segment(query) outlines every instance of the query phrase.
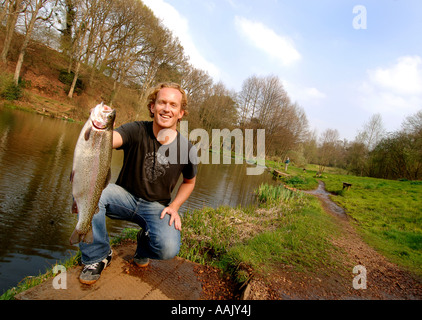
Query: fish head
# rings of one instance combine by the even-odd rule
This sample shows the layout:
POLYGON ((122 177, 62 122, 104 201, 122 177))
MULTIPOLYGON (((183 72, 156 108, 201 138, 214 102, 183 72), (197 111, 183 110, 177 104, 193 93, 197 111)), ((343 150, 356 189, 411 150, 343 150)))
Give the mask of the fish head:
POLYGON ((91 110, 90 118, 92 123, 92 126, 97 130, 112 130, 114 125, 116 113, 116 111, 108 106, 102 103, 101 103, 91 110))

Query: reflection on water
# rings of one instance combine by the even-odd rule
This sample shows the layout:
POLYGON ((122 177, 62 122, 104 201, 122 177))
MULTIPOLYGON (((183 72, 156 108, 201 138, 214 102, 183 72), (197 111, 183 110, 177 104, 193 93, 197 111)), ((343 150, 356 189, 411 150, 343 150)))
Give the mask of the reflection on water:
MULTIPOLYGON (((81 129, 81 125, 19 111, 0 108, 0 293, 15 285, 26 276, 37 275, 57 262, 67 259, 77 251, 77 247, 68 245, 68 240, 77 222, 76 216, 70 213, 71 201, 71 186, 69 180, 72 164, 74 147, 81 129)), ((253 192, 262 182, 274 183, 270 174, 266 173, 259 176, 246 176, 246 165, 199 165, 196 188, 190 198, 181 208, 181 212, 208 207, 248 205, 254 201, 253 192)), ((118 234, 125 227, 134 225, 126 222, 107 219, 107 226, 111 236, 118 234)), ((112 163, 112 182, 117 179, 123 156, 122 151, 114 151, 112 163)))

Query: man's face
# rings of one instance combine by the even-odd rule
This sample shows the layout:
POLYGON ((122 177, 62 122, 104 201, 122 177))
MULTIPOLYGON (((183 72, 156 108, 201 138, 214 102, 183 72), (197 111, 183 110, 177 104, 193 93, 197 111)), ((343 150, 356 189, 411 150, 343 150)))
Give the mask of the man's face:
POLYGON ((178 120, 182 118, 184 114, 184 110, 181 109, 182 94, 179 90, 172 88, 163 88, 158 92, 156 102, 151 105, 151 110, 154 115, 154 121, 158 126, 160 130, 165 128, 172 129, 176 129, 178 120))

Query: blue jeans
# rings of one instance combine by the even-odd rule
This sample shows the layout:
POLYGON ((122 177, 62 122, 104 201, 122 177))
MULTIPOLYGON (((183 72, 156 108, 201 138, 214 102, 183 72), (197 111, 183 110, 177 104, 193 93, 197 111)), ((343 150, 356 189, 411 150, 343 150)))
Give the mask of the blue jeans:
POLYGON ((170 215, 166 214, 164 218, 160 219, 161 213, 165 206, 157 202, 150 202, 134 196, 120 186, 113 184, 109 184, 103 191, 99 203, 99 212, 93 216, 92 225, 94 240, 90 245, 82 242, 78 245, 82 254, 81 259, 84 265, 96 263, 104 259, 108 256, 110 249, 109 237, 106 227, 105 216, 115 219, 125 220, 136 223, 148 233, 147 241, 141 246, 139 243, 135 254, 140 257, 162 260, 170 259, 174 257, 178 254, 181 243, 181 238, 180 231, 175 229, 174 223, 169 227, 170 215))

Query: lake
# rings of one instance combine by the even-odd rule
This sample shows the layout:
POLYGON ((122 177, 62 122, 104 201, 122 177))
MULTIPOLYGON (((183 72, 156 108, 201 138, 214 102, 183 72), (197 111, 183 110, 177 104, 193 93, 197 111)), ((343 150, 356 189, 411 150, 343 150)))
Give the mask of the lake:
MULTIPOLYGON (((82 125, 17 110, 0 107, 0 294, 14 286, 26 276, 36 276, 55 264, 72 256, 77 252, 78 247, 69 245, 69 238, 77 222, 77 216, 70 213, 72 199, 69 179, 72 166, 74 148, 82 125)), ((205 207, 215 208, 222 205, 233 206, 247 206, 255 203, 254 191, 261 183, 276 184, 271 174, 267 172, 256 176, 246 175, 247 164, 237 165, 232 160, 232 164, 199 164, 198 169, 197 181, 194 192, 181 209, 180 214, 205 207)), ((123 228, 136 226, 127 222, 107 219, 107 227, 111 236, 119 234, 123 228)), ((114 150, 112 164, 112 182, 116 181, 123 158, 123 151, 114 150)))

